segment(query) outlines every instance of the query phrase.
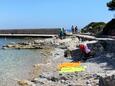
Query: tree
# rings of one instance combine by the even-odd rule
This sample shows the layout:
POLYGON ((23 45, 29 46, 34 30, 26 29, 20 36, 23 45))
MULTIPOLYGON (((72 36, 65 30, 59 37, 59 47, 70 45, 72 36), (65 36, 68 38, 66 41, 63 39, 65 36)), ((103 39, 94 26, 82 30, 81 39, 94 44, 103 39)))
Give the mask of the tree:
POLYGON ((113 0, 107 3, 107 8, 108 6, 109 10, 115 10, 115 0, 113 0))

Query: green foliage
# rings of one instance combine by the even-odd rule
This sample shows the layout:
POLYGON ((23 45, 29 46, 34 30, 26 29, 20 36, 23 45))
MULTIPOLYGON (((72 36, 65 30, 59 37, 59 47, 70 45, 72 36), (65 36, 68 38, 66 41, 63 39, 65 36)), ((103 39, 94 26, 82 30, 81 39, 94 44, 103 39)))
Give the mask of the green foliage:
POLYGON ((109 10, 115 10, 115 0, 113 0, 107 3, 107 8, 108 6, 109 10))
POLYGON ((97 34, 102 31, 104 26, 105 26, 105 23, 103 22, 92 22, 86 26, 85 27, 81 29, 81 33, 88 33, 88 32, 95 35, 96 34, 97 34))

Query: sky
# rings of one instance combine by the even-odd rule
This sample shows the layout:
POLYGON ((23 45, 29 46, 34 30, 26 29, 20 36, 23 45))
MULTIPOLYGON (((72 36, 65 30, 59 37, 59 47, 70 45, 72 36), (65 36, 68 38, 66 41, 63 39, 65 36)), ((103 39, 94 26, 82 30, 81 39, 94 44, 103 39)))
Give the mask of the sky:
POLYGON ((91 22, 106 22, 110 21, 113 17, 114 12, 108 11, 108 9, 105 4, 111 0, 0 0, 0 29, 14 29, 39 28, 59 28, 63 27, 66 29, 70 29, 72 25, 76 26, 77 24, 78 28, 78 29, 82 28, 91 22))

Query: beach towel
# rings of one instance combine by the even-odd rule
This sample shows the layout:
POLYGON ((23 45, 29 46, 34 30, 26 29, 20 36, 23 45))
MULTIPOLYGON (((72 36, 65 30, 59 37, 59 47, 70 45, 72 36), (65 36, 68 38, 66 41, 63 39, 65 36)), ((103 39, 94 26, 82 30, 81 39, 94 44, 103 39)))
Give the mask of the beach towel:
POLYGON ((65 62, 61 64, 58 65, 58 68, 59 70, 64 67, 73 67, 80 66, 81 62, 80 61, 78 62, 65 62))
POLYGON ((58 72, 61 73, 65 73, 76 72, 80 72, 85 71, 86 67, 84 66, 79 66, 75 67, 66 67, 60 68, 62 69, 58 72))

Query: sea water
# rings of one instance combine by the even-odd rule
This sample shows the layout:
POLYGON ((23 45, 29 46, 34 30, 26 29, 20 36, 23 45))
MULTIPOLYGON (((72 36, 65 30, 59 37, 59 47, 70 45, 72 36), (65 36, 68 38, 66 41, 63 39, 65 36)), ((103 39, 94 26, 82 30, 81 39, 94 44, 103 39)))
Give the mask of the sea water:
POLYGON ((29 40, 30 41, 34 39, 15 38, 0 38, 0 86, 18 86, 16 82, 16 80, 29 79, 31 78, 32 71, 33 65, 34 64, 40 63, 44 61, 45 59, 44 57, 43 59, 39 49, 2 49, 2 46, 7 45, 5 44, 20 42, 24 42, 29 40))

